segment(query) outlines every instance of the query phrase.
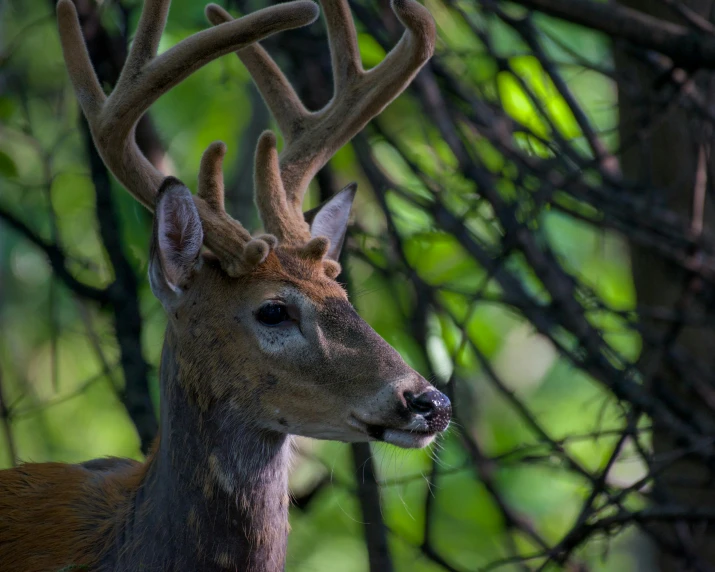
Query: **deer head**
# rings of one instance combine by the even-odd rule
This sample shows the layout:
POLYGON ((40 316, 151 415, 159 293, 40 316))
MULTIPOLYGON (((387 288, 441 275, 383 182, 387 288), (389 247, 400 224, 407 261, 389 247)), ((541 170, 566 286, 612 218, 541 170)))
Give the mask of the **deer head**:
POLYGON ((216 4, 207 6, 207 16, 216 27, 193 36, 157 57, 158 41, 168 12, 168 1, 149 0, 145 3, 135 40, 116 89, 106 97, 91 68, 71 0, 60 0, 58 7, 62 43, 70 74, 100 154, 113 173, 142 204, 155 211, 149 275, 152 289, 169 315, 167 338, 177 362, 184 391, 192 405, 202 412, 221 411, 241 418, 243 424, 260 430, 347 441, 383 440, 404 447, 423 447, 448 426, 451 412, 449 400, 420 376, 356 314, 336 278, 340 271, 338 257, 344 239, 355 187, 345 188, 305 220, 301 208, 308 182, 332 155, 405 88, 433 51, 435 26, 428 12, 414 0, 393 0, 393 9, 407 29, 402 39, 379 66, 364 72, 360 62, 355 31, 346 0, 323 0, 332 57, 335 94, 328 106, 316 112, 308 112, 272 59, 255 41, 276 31, 310 23, 318 13, 312 1, 289 2, 234 20, 216 4), (255 159, 255 197, 266 233, 253 237, 224 211, 222 165, 225 145, 212 143, 202 158, 196 197, 177 178, 165 178, 141 155, 133 139, 137 120, 160 95, 211 59, 235 50, 249 70, 282 131, 286 143, 279 158, 274 134, 267 132, 259 139, 255 159))

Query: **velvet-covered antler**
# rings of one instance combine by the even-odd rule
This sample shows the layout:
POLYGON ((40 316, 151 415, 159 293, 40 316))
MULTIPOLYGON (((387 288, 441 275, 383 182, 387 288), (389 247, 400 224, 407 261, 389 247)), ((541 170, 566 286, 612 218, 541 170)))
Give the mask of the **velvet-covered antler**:
MULTIPOLYGON (((258 207, 266 229, 283 243, 305 245, 310 239, 310 230, 302 215, 302 202, 310 181, 335 153, 404 90, 433 53, 435 38, 435 24, 429 12, 414 0, 392 0, 393 10, 406 29, 400 41, 379 65, 368 71, 363 70, 357 42, 357 36, 347 0, 320 0, 326 19, 331 54, 334 86, 333 99, 322 109, 313 113, 307 110, 284 75, 270 56, 259 44, 253 44, 236 52, 251 74, 285 139, 285 146, 279 158, 276 149, 275 135, 264 133, 258 143, 256 154, 255 190, 258 207)), ((235 20, 221 7, 211 3, 206 9, 207 16, 213 24, 220 27, 235 20)), ((315 243, 310 250, 317 252, 323 247, 315 243)))
MULTIPOLYGON (((158 45, 167 19, 170 0, 146 0, 133 43, 116 87, 109 96, 105 95, 94 71, 83 39, 75 6, 71 0, 60 0, 57 9, 60 36, 67 69, 83 111, 88 121, 95 144, 106 165, 135 198, 152 211, 158 191, 164 177, 140 152, 135 141, 135 127, 140 118, 159 97, 204 65, 221 56, 243 48, 276 32, 306 25, 317 19, 318 7, 311 1, 299 0, 270 7, 190 36, 162 54, 157 56, 158 45)), ((220 166, 225 150, 224 144, 214 144, 205 152, 202 162, 199 194, 195 199, 204 230, 205 244, 218 256, 227 272, 235 275, 266 253, 270 245, 264 240, 252 241, 250 234, 236 221, 227 215, 223 207, 223 186, 220 166)))

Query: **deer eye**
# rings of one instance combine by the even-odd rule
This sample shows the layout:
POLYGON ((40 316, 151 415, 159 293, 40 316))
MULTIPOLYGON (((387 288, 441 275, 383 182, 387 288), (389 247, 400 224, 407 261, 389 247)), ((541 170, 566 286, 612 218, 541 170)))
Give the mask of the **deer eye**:
POLYGON ((257 320, 264 325, 269 326, 277 326, 290 319, 285 305, 278 303, 272 302, 264 305, 259 309, 256 315, 257 320))

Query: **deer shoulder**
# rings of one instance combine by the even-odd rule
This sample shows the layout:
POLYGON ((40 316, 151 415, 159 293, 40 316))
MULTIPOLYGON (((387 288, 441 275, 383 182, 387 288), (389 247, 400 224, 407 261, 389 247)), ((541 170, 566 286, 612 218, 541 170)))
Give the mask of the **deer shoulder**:
POLYGON ((39 463, 25 464, 13 469, 0 472, 0 555, 2 559, 2 570, 9 572, 27 572, 53 570, 72 565, 94 569, 118 536, 125 521, 131 513, 131 503, 143 477, 144 465, 128 459, 96 459, 77 465, 58 463, 39 463))

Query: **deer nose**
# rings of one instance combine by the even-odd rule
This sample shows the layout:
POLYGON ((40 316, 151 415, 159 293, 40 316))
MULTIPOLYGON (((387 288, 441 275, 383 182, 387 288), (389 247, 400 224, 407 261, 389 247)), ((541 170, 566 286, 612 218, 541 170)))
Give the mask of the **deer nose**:
POLYGON ((405 402, 409 411, 417 415, 421 415, 428 423, 430 429, 437 431, 443 431, 448 426, 451 416, 451 403, 448 397, 437 389, 432 389, 416 396, 410 391, 404 393, 405 402))

